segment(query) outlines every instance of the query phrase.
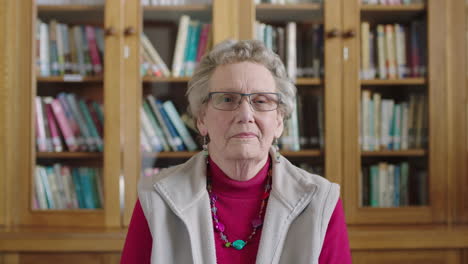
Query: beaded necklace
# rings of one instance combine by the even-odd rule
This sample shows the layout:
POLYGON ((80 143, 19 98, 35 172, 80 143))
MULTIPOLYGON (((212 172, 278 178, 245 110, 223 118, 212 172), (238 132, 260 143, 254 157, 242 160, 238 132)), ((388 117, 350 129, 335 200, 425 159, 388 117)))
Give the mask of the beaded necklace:
POLYGON ((263 219, 262 215, 271 190, 272 168, 271 161, 270 163, 266 183, 264 187, 264 192, 262 196, 262 200, 260 210, 257 218, 251 221, 252 227, 252 231, 246 240, 236 240, 232 242, 229 241, 227 236, 225 233, 225 227, 218 217, 217 212, 216 202, 219 198, 216 194, 212 193, 212 180, 210 171, 207 167, 207 189, 209 194, 210 200, 212 217, 214 226, 216 232, 220 234, 220 238, 224 241, 224 246, 229 248, 230 247, 240 250, 244 248, 251 240, 256 233, 257 229, 263 225, 263 219))

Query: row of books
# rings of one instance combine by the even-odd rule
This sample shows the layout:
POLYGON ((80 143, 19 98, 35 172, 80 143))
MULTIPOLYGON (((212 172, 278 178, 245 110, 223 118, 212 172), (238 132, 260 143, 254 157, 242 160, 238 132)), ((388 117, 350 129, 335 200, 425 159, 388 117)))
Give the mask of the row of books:
POLYGON ((373 79, 377 77, 380 79, 391 79, 413 77, 424 77, 427 73, 427 31, 426 22, 422 21, 413 21, 408 25, 395 24, 377 25, 373 30, 368 22, 361 22, 361 79, 373 79))
POLYGON ((50 166, 44 166, 38 165, 35 169, 34 181, 35 185, 34 208, 42 210, 47 209, 54 209, 58 210, 69 209, 97 209, 102 208, 104 200, 103 187, 102 170, 98 168, 80 167, 72 167, 57 163, 50 166))
POLYGON ((418 4, 422 4, 426 1, 422 0, 361 0, 361 3, 364 4, 386 5, 403 5, 418 4))
POLYGON ((141 0, 141 5, 144 6, 155 6, 174 5, 183 5, 202 4, 211 4, 212 2, 212 0, 141 0))
POLYGON ((292 151, 298 151, 302 149, 316 149, 318 148, 323 149, 324 145, 323 97, 321 96, 310 94, 297 94, 296 104, 297 108, 293 112, 290 119, 285 122, 285 128, 282 135, 279 139, 279 146, 281 150, 292 151))
POLYGON ((38 75, 43 77, 56 76, 60 76, 66 74, 79 74, 83 76, 90 75, 101 75, 103 71, 104 37, 104 33, 102 28, 86 25, 69 25, 57 22, 56 20, 51 20, 48 24, 38 19, 36 30, 36 43, 37 47, 36 56, 36 71, 38 75))
POLYGON ((393 99, 384 99, 380 93, 363 90, 361 102, 361 136, 360 140, 362 150, 367 151, 392 150, 404 150, 416 148, 423 148, 427 145, 428 125, 428 110, 427 97, 422 94, 409 94, 409 101, 400 101, 398 102, 393 99))
POLYGON ((105 4, 105 0, 36 0, 37 5, 103 5, 105 4))
POLYGON ((272 50, 279 55, 287 68, 289 74, 292 78, 299 77, 313 77, 317 78, 323 75, 323 55, 324 49, 323 42, 323 24, 319 23, 302 23, 290 22, 285 26, 276 26, 270 25, 256 21, 255 25, 256 39, 260 40, 264 43, 266 47, 272 50))
POLYGON ((141 147, 142 151, 147 152, 174 151, 182 151, 186 150, 191 151, 198 149, 198 147, 186 126, 183 120, 177 111, 172 101, 169 100, 164 102, 157 99, 152 95, 147 95, 140 110, 140 113, 142 128, 140 132, 141 142, 141 147))
POLYGON ((37 150, 41 152, 60 152, 64 151, 75 152, 80 151, 103 152, 103 126, 104 122, 103 105, 95 101, 78 98, 75 94, 69 93, 61 93, 55 98, 49 96, 43 97, 37 96, 35 99, 35 118, 37 150))
POLYGON ((363 167, 361 172, 362 182, 362 192, 361 203, 363 206, 378 207, 397 207, 413 205, 419 205, 417 206, 427 205, 427 190, 428 186, 427 171, 421 170, 411 169, 408 162, 393 164, 385 162, 363 167))
POLYGON ((212 25, 208 23, 203 23, 196 20, 191 20, 189 16, 185 15, 182 15, 179 22, 176 43, 174 52, 171 72, 147 36, 143 34, 141 38, 141 67, 140 71, 142 76, 171 77, 189 77, 193 75, 196 65, 204 54, 212 48, 212 25))

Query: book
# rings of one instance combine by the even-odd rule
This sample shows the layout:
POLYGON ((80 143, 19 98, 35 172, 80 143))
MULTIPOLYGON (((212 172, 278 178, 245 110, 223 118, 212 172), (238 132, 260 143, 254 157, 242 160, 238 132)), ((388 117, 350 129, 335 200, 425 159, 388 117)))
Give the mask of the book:
POLYGON ((190 19, 188 15, 183 15, 180 17, 176 43, 172 66, 172 73, 173 77, 179 77, 183 76, 184 57, 185 53, 184 53, 187 41, 188 30, 190 19))
POLYGON ((172 101, 169 100, 163 103, 163 108, 166 112, 172 123, 176 129, 179 135, 181 136, 182 140, 189 151, 193 151, 197 149, 197 146, 194 141, 192 137, 185 126, 178 113, 172 101))

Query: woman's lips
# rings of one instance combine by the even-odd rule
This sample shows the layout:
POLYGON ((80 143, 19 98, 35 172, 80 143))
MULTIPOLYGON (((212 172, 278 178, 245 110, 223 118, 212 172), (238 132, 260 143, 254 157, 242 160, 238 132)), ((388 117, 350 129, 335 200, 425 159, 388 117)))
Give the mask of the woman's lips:
POLYGON ((253 138, 258 136, 254 133, 245 132, 243 133, 239 133, 234 135, 233 137, 236 138, 253 138))

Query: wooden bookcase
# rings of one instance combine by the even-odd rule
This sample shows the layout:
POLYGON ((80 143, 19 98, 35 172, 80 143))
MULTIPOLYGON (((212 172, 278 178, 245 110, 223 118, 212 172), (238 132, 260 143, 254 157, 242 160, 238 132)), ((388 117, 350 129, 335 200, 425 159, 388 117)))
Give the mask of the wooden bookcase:
POLYGON ((268 4, 255 5, 253 0, 213 0, 213 5, 194 5, 171 7, 142 7, 139 1, 107 0, 105 5, 100 7, 72 6, 37 7, 34 0, 22 1, 7 0, 0 3, 0 58, 6 58, 0 61, 0 146, 5 153, 0 162, 0 263, 11 260, 15 263, 31 263, 31 259, 42 258, 38 252, 61 251, 57 254, 43 253, 52 259, 66 258, 68 253, 84 252, 80 259, 87 259, 90 252, 112 252, 116 254, 102 254, 102 264, 118 258, 137 197, 136 188, 143 164, 148 156, 155 160, 155 167, 173 164, 190 158, 196 152, 166 152, 146 154, 140 151, 140 108, 145 95, 150 94, 173 100, 182 112, 186 84, 190 78, 160 78, 140 76, 140 34, 145 31, 170 67, 178 19, 183 13, 213 24, 213 42, 218 43, 227 38, 250 39, 255 37, 254 20, 275 23, 317 21, 324 24, 324 75, 320 78, 297 78, 298 93, 316 92, 323 95, 325 144, 323 149, 307 149, 296 152, 282 152, 286 158, 320 164, 324 168, 325 177, 340 184, 355 263, 371 263, 383 259, 393 262, 411 255, 411 263, 423 263, 428 259, 441 263, 465 263, 467 258, 468 238, 468 173, 467 165, 468 139, 467 68, 468 40, 466 34, 468 9, 463 0, 427 0, 427 4, 396 7, 380 6, 361 6, 359 0, 324 0, 323 4, 274 5, 268 4), (63 21, 89 21, 94 19, 108 31, 105 41, 104 73, 102 77, 90 77, 71 85, 58 77, 48 78, 36 77, 34 71, 35 59, 34 26, 37 15, 42 13, 63 21), (102 100, 105 108, 105 147, 103 153, 35 153, 33 102, 36 94, 53 94, 62 89, 102 100), (427 148, 401 151, 362 151, 359 142, 359 122, 361 94, 363 89, 386 90, 389 94, 408 93, 415 89, 427 95, 429 123, 427 148), (427 20, 428 69, 426 77, 391 80, 360 80, 360 23, 366 19, 378 23, 408 22, 416 16, 427 20), (32 178, 35 165, 43 160, 54 160, 79 164, 96 164, 103 168, 105 204, 101 210, 45 211, 31 210, 32 178), (428 172, 428 205, 388 208, 364 207, 360 205, 360 169, 365 160, 421 160, 428 172))

